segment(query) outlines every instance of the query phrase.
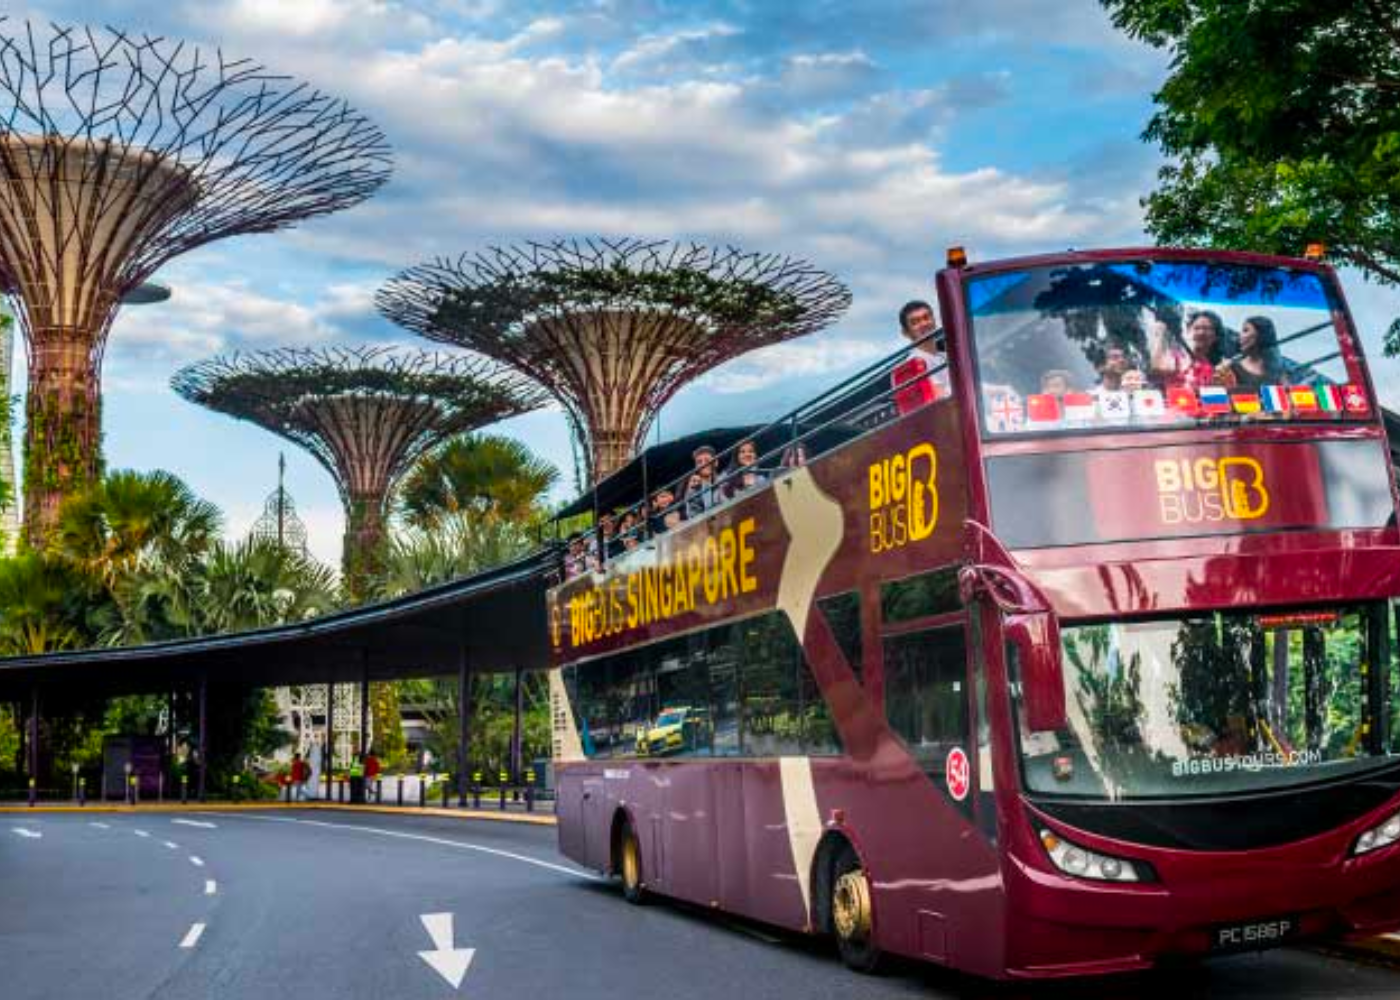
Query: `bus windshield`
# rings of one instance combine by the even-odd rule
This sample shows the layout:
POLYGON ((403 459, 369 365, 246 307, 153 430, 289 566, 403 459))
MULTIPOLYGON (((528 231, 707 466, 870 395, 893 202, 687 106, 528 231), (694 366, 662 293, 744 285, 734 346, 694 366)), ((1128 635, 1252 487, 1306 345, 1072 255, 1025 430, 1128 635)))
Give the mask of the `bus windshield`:
POLYGON ((1043 266, 969 279, 967 286, 985 433, 991 437, 1058 430, 1093 431, 1266 420, 1334 420, 1367 416, 1364 388, 1350 383, 1336 337, 1341 308, 1318 273, 1233 263, 1139 260, 1043 266))
POLYGON ((1067 627, 1061 632, 1068 726, 1057 733, 1020 731, 1027 789, 1032 792, 1117 799, 1227 794, 1300 784, 1356 772, 1392 759, 1380 740, 1380 723, 1387 711, 1385 692, 1367 683, 1366 664, 1380 664, 1373 648, 1387 625, 1385 608, 1349 608, 1281 614, 1213 613, 1177 619, 1067 627))

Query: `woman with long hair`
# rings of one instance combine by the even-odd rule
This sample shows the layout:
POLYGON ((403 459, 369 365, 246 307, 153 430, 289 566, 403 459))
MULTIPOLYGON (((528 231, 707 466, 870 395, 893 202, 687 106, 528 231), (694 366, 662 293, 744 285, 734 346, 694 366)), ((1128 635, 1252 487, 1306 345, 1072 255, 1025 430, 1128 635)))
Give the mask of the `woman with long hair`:
POLYGON ((1281 354, 1278 347, 1276 327, 1271 320, 1262 316, 1246 318, 1241 327, 1239 338, 1239 354, 1221 363, 1216 370, 1217 381, 1229 387, 1256 388, 1266 385, 1277 385, 1285 382, 1285 372, 1281 354))

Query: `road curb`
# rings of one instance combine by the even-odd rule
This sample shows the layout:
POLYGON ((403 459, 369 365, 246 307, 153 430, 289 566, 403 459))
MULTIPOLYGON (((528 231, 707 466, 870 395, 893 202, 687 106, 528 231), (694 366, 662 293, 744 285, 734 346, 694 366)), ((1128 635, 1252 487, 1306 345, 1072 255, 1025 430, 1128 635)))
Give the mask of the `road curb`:
POLYGON ((122 814, 135 816, 165 813, 250 811, 329 811, 391 815, 428 816, 444 818, 552 826, 558 825, 556 818, 550 814, 518 813, 470 809, 424 808, 313 802, 293 803, 226 803, 207 802, 203 803, 156 803, 137 806, 104 804, 98 805, 0 805, 0 814, 25 815, 56 814, 122 814))

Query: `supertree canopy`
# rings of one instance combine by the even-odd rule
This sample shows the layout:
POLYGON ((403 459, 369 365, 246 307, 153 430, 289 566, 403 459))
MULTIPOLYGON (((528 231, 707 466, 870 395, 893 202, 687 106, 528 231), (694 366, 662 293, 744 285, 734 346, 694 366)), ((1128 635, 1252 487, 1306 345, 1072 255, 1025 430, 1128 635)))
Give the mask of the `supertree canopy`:
POLYGON ((421 455, 448 438, 533 409, 543 401, 543 394, 523 379, 484 359, 397 350, 382 347, 291 349, 211 359, 182 369, 172 378, 173 389, 187 400, 260 425, 306 448, 332 474, 347 514, 342 573, 348 594, 361 601, 381 569, 389 501, 393 488, 421 455))
POLYGON ((837 279, 798 260, 690 244, 601 239, 527 244, 451 259, 442 258, 408 269, 387 283, 377 295, 378 309, 390 319, 435 340, 462 345, 504 362, 541 383, 563 406, 583 447, 589 478, 597 482, 625 463, 637 450, 657 412, 687 381, 747 351, 810 333, 836 320, 850 304, 850 292, 837 279))
POLYGON ((92 481, 98 469, 100 440, 100 370, 106 338, 120 301, 172 257, 211 241, 236 234, 269 231, 358 203, 382 185, 390 173, 390 152, 379 130, 345 104, 250 63, 163 39, 106 29, 79 29, 0 20, 0 286, 16 300, 29 358, 24 475, 26 528, 31 544, 41 544, 64 496, 92 481))

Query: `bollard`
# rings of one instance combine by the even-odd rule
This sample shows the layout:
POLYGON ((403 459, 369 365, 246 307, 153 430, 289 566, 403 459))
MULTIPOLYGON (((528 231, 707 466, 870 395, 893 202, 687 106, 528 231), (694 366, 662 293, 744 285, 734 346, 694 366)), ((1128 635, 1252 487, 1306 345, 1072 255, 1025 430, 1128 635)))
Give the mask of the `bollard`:
POLYGON ((241 800, 241 788, 240 790, 241 775, 235 774, 232 779, 233 785, 233 797, 235 801, 241 800))
POLYGON ((162 770, 158 775, 158 803, 163 803, 164 770, 162 770))
POLYGON ((451 783, 451 776, 447 774, 444 778, 442 785, 442 808, 449 808, 449 798, 451 783))
POLYGON ((341 777, 338 787, 338 801, 344 804, 347 800, 347 780, 341 777))
POLYGON ((289 780, 284 782, 285 801, 290 804, 292 801, 292 784, 289 780))
POLYGON ((181 789, 181 804, 187 804, 188 798, 188 774, 182 774, 180 779, 181 789))
POLYGON ((509 775, 505 770, 501 770, 498 775, 500 787, 499 790, 499 809, 503 812, 506 808, 507 784, 509 780, 509 775))
POLYGON ((419 786, 418 807, 421 809, 426 807, 426 789, 427 787, 425 774, 419 773, 419 786))
POLYGON ((375 801, 377 805, 382 805, 382 779, 376 777, 375 782, 375 801))
POLYGON ((128 778, 130 789, 130 803, 134 806, 139 803, 139 794, 138 777, 134 774, 128 778))
POLYGON ((534 789, 536 778, 535 772, 531 769, 527 769, 525 773, 525 780, 526 784, 524 793, 527 812, 533 812, 534 796, 534 789))
POLYGON ((30 777, 28 781, 28 805, 32 808, 36 805, 37 791, 36 778, 30 777))
POLYGON ((82 776, 79 780, 78 795, 78 805, 81 807, 85 806, 86 801, 85 784, 86 778, 82 776))
POLYGON ((403 806, 403 783, 404 775, 398 774, 396 781, 396 804, 401 807, 403 806))
POLYGON ((482 780, 483 776, 481 770, 473 771, 472 781, 473 789, 473 808, 480 809, 481 803, 482 780))

